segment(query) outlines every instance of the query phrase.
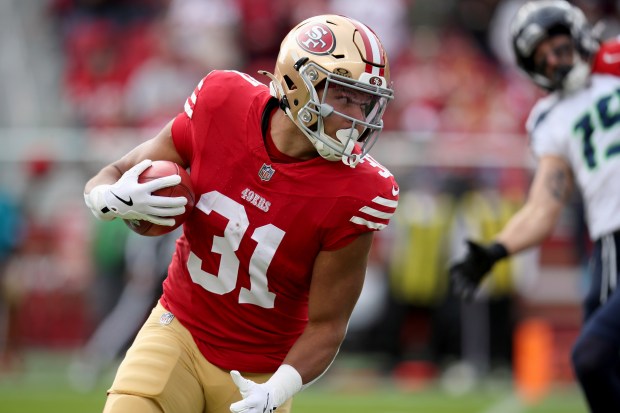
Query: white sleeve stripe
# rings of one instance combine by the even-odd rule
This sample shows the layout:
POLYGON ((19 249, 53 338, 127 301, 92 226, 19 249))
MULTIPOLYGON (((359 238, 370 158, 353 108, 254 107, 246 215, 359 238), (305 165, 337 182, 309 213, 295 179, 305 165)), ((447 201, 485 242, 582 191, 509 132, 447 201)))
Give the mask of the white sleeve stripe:
POLYGON ((373 200, 373 202, 387 207, 396 208, 398 204, 398 200, 392 200, 376 196, 373 200))
POLYGON ((382 212, 367 206, 362 208, 359 211, 377 218, 384 219, 388 219, 392 217, 393 216, 393 212, 390 213, 382 212))
POLYGON ((184 107, 185 111, 185 112, 188 116, 191 119, 193 115, 193 110, 190 105, 189 100, 190 99, 186 100, 184 107))
POLYGON ((381 230, 385 228, 387 224, 383 224, 375 222, 369 221, 360 217, 355 216, 350 219, 351 223, 352 222, 359 225, 364 225, 371 229, 381 230))
POLYGON ((192 94, 186 101, 184 107, 185 112, 188 116, 191 119, 193 115, 193 107, 196 103, 197 99, 197 93, 202 87, 204 82, 204 78, 200 80, 200 81, 192 94))

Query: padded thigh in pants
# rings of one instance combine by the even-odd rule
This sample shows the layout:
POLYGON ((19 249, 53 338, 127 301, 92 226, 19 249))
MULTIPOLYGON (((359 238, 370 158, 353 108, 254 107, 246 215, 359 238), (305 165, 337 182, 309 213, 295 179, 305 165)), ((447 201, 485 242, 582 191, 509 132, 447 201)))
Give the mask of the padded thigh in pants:
MULTIPOLYGON (((160 322, 160 317, 167 312, 164 307, 158 304, 140 331, 119 368, 109 394, 104 413, 229 413, 230 404, 241 399, 237 388, 232 381, 228 370, 221 369, 208 362, 201 354, 187 329, 175 318, 168 324, 160 322)), ((259 383, 265 382, 271 374, 255 374, 240 372, 244 377, 259 383)), ((290 400, 278 408, 278 413, 289 413, 292 404, 290 400)))

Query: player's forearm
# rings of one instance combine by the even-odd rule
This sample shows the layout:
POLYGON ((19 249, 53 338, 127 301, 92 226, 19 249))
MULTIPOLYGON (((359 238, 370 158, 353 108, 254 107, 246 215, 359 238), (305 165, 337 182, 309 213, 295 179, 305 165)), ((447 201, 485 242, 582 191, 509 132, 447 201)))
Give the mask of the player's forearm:
POLYGON ((289 352, 283 363, 293 366, 301 375, 303 384, 306 385, 317 379, 327 370, 334 359, 345 336, 346 330, 346 324, 336 323, 309 323, 304 332, 299 338, 289 352))
POLYGON ((507 250, 511 254, 517 253, 540 244, 550 235, 554 228, 559 214, 559 209, 551 208, 544 208, 526 204, 508 223, 496 238, 507 250))
POLYGON ((104 184, 113 184, 128 170, 140 162, 147 159, 154 160, 169 160, 185 167, 186 166, 177 151, 172 140, 171 134, 172 120, 160 132, 157 136, 142 143, 134 148, 120 159, 105 167, 90 180, 85 184, 85 193, 89 193, 94 187, 104 184))
POLYGON ((293 346, 279 367, 265 383, 259 384, 245 378, 236 370, 231 371, 231 377, 244 399, 230 405, 231 412, 271 412, 309 385, 326 371, 336 354, 346 331, 346 324, 323 322, 319 324, 310 322, 304 332, 293 346))
POLYGON ((105 167, 86 183, 84 190, 84 193, 88 194, 95 187, 99 185, 107 184, 111 184, 117 181, 122 175, 120 170, 112 164, 105 167))

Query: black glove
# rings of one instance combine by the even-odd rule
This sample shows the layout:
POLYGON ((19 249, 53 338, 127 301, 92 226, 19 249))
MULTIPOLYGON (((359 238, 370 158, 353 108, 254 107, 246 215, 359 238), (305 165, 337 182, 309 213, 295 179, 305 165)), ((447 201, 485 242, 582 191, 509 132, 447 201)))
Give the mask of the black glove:
POLYGON ((487 246, 481 245, 470 240, 467 240, 468 250, 467 254, 463 260, 452 265, 449 271, 451 281, 454 293, 467 300, 471 299, 476 291, 481 280, 492 268, 496 262, 508 256, 508 252, 504 246, 499 242, 495 242, 487 246))

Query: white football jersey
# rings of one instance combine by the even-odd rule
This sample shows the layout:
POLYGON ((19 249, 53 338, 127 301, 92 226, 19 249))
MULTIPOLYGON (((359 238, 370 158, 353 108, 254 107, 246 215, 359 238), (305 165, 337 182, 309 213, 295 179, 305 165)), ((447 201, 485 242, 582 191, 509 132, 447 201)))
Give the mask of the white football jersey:
POLYGON ((593 74, 590 86, 562 98, 556 91, 540 100, 531 111, 526 127, 531 139, 531 146, 537 158, 548 155, 560 156, 569 162, 585 203, 586 215, 590 236, 594 240, 620 229, 620 78, 609 75, 593 74))

